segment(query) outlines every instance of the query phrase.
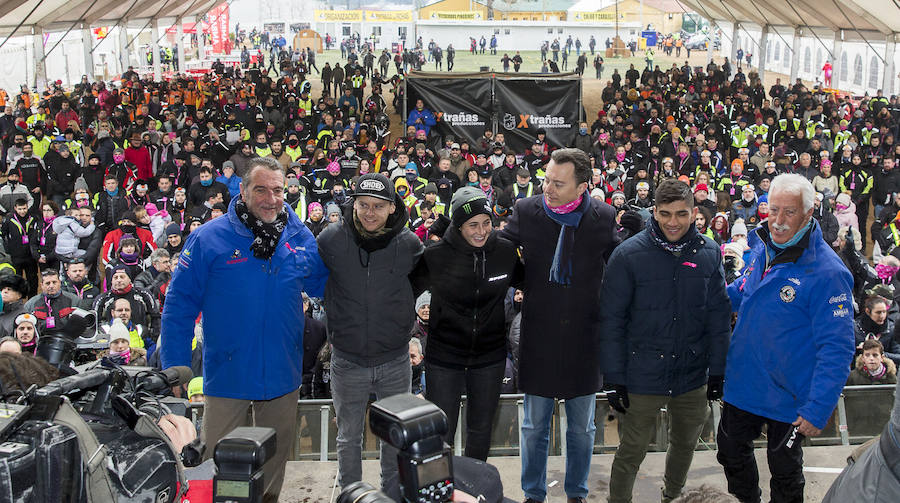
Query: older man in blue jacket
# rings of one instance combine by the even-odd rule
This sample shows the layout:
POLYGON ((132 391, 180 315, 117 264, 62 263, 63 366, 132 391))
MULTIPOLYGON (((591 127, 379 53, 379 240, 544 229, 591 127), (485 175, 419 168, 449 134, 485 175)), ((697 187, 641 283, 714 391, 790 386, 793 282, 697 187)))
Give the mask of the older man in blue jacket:
POLYGON ((738 317, 727 358, 722 416, 717 437, 719 451, 717 457, 725 472, 729 490, 743 502, 760 502, 759 476, 751 442, 760 436, 763 425, 767 425, 768 461, 771 474, 771 502, 802 502, 804 485, 801 444, 804 437, 818 435, 829 420, 848 375, 854 351, 852 276, 840 259, 823 239, 818 223, 812 217, 815 192, 810 182, 798 174, 781 174, 772 181, 769 196, 769 217, 750 236, 751 255, 744 275, 729 285, 728 292, 738 317))
POLYGON ((249 163, 239 196, 231 202, 226 216, 203 225, 189 235, 167 293, 167 300, 162 319, 161 356, 163 367, 190 366, 193 331, 198 314, 202 314, 204 338, 203 363, 205 406, 202 436, 208 447, 206 456, 211 458, 215 444, 235 427, 248 425, 248 412, 252 412, 254 426, 275 428, 278 442, 274 459, 265 465, 266 501, 276 501, 283 481, 285 464, 295 437, 298 390, 301 384, 304 323, 302 292, 321 297, 328 272, 320 258, 314 236, 283 201, 284 178, 282 168, 273 158, 253 158, 249 163))

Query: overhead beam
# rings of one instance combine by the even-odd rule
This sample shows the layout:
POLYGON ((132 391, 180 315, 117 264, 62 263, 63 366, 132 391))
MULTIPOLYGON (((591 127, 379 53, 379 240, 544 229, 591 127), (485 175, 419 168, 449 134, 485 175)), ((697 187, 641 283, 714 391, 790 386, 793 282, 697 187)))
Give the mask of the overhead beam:
MULTIPOLYGON (((792 5, 802 14, 806 14, 803 17, 804 20, 814 19, 821 25, 833 31, 839 30, 840 26, 836 24, 822 14, 827 11, 827 7, 822 5, 821 0, 819 0, 819 4, 812 4, 807 0, 790 0, 790 5, 792 5)), ((812 26, 807 20, 806 22, 811 28, 812 26)))
POLYGON ((767 24, 767 20, 761 17, 757 11, 749 7, 743 2, 735 2, 732 0, 718 0, 731 11, 736 11, 746 17, 746 19, 760 26, 761 27, 767 24))
POLYGON ((25 4, 27 0, 8 0, 0 5, 0 18, 1 18, 9 14, 21 6, 25 4))
POLYGON ((92 0, 78 0, 76 1, 72 1, 53 11, 35 22, 36 25, 45 27, 60 19, 66 18, 69 14, 74 13, 79 16, 83 13, 92 0))
MULTIPOLYGON (((139 18, 146 12, 154 9, 150 9, 160 4, 160 1, 166 1, 164 0, 142 0, 133 8, 130 14, 129 18, 139 18)), ((177 0, 171 0, 174 1, 179 1, 177 0)))
POLYGON ((787 20, 787 25, 793 27, 801 23, 800 21, 794 13, 789 8, 785 8, 782 4, 776 3, 771 0, 749 0, 763 10, 773 13, 781 20, 787 20))
POLYGON ((847 10, 864 19, 883 34, 888 35, 894 32, 892 28, 880 19, 877 15, 873 15, 870 11, 872 7, 861 4, 856 0, 838 0, 838 4, 846 4, 847 10))
POLYGON ((119 4, 123 1, 121 0, 100 0, 100 2, 92 8, 90 13, 83 18, 83 22, 92 26, 97 21, 101 19, 105 16, 119 4))

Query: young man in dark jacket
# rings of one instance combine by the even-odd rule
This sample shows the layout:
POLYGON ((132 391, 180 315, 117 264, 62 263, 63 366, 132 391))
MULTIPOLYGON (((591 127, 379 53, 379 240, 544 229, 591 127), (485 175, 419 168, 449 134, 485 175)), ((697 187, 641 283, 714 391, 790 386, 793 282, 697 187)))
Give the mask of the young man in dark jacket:
MULTIPOLYGON (((329 342, 334 346, 331 361, 332 392, 338 421, 338 442, 339 484, 343 487, 362 478, 361 449, 365 414, 369 396, 374 393, 377 399, 410 391, 411 369, 408 353, 409 334, 415 320, 413 288, 408 278, 423 253, 423 244, 407 227, 408 215, 402 200, 393 190, 393 184, 382 174, 366 174, 359 178, 352 206, 348 208, 343 222, 326 226, 318 237, 319 254, 330 272, 325 291, 329 342)), ((382 442, 381 458, 382 490, 399 502, 400 496, 396 450, 382 442)))
POLYGON ((36 294, 39 281, 37 264, 31 255, 29 233, 37 224, 33 216, 28 213, 28 204, 24 198, 19 198, 14 205, 14 211, 9 214, 0 227, 4 248, 11 258, 11 263, 18 273, 26 277, 28 281, 28 293, 30 297, 36 294))
POLYGON ((613 207, 588 196, 587 190, 591 175, 590 159, 579 149, 560 149, 553 152, 544 177, 543 194, 520 200, 501 236, 522 247, 522 256, 525 266, 520 347, 519 387, 525 394, 525 419, 522 428, 522 484, 525 497, 536 502, 544 501, 546 494, 546 472, 551 418, 556 398, 565 399, 567 418, 567 470, 564 488, 568 498, 586 498, 588 493, 587 481, 593 447, 595 396, 602 384, 600 364, 601 345, 597 336, 601 309, 599 294, 606 261, 617 242, 613 207))
POLYGON ((656 204, 646 229, 619 246, 610 258, 601 294, 604 381, 613 391, 608 394, 610 405, 621 413, 622 431, 610 478, 610 503, 631 502, 635 478, 646 451, 660 408, 667 408, 672 418, 662 500, 668 502, 678 497, 685 483, 695 448, 709 412, 708 401, 721 398, 726 355, 730 336, 730 302, 727 295, 721 254, 716 243, 700 234, 693 224, 697 213, 690 187, 683 182, 669 179, 661 183, 656 192, 656 204))
POLYGON ((498 404, 505 367, 506 353, 505 298, 510 287, 520 280, 522 272, 515 245, 494 231, 491 220, 492 208, 482 189, 474 187, 464 187, 455 193, 451 203, 452 215, 451 224, 441 240, 426 249, 414 275, 417 289, 430 289, 431 297, 428 323, 429 333, 427 351, 425 355, 427 383, 425 397, 437 405, 447 414, 449 427, 444 440, 453 444, 462 393, 467 395, 466 442, 465 456, 483 461, 487 459, 494 417, 498 404))

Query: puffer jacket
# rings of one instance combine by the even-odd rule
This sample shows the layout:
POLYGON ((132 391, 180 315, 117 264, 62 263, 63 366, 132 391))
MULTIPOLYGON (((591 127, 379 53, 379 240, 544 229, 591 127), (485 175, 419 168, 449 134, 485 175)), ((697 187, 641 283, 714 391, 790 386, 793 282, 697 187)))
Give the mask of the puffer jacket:
POLYGON ((456 227, 450 227, 442 240, 427 248, 414 274, 417 290, 429 289, 431 293, 428 339, 428 349, 425 353, 426 360, 442 366, 475 368, 503 361, 506 355, 505 297, 510 286, 517 286, 523 273, 516 249, 511 242, 492 232, 482 248, 476 248, 467 243, 456 227))
POLYGON ((191 341, 194 337, 194 325, 199 313, 203 312, 203 361, 204 393, 213 396, 250 400, 268 400, 282 396, 299 388, 301 384, 304 323, 301 295, 304 290, 311 297, 320 297, 328 273, 318 256, 313 236, 287 206, 288 220, 272 258, 268 260, 257 258, 250 249, 254 236, 238 217, 234 207, 236 199, 231 202, 227 214, 203 225, 189 235, 168 289, 162 318, 161 353, 162 368, 192 365, 191 341))
POLYGON ((353 208, 349 206, 341 223, 329 225, 317 237, 319 254, 330 272, 325 289, 328 337, 335 356, 365 367, 373 367, 395 359, 408 351, 409 334, 415 318, 413 289, 408 277, 416 266, 423 252, 423 244, 407 227, 408 215, 401 198, 395 194, 395 210, 388 218, 386 226, 390 230, 384 235, 372 240, 364 240, 354 226, 353 208))
POLYGON ((842 388, 847 379, 854 350, 852 290, 852 276, 841 260, 824 240, 817 222, 812 218, 811 226, 797 244, 787 248, 770 259, 768 222, 764 222, 748 236, 751 252, 744 275, 727 287, 737 318, 727 358, 724 401, 747 412, 782 422, 793 423, 799 415, 822 430, 835 407, 842 388))
POLYGON ((84 256, 86 251, 79 248, 81 239, 91 236, 95 230, 95 226, 92 222, 86 227, 81 224, 79 220, 71 216, 59 216, 53 222, 53 231, 57 234, 56 241, 56 254, 62 259, 70 259, 84 256))
POLYGON ((866 371, 863 359, 863 355, 858 355, 855 361, 855 367, 851 372, 847 382, 847 386, 860 385, 897 384, 897 366, 891 359, 886 356, 882 356, 882 362, 886 369, 885 375, 878 379, 874 378, 866 371))
MULTIPOLYGON (((724 376, 726 355, 730 337, 731 306, 727 295, 721 254, 715 242, 702 236, 692 226, 681 242, 686 243, 683 251, 677 256, 659 245, 647 228, 616 248, 609 261, 601 292, 602 317, 601 332, 606 382, 628 386, 628 391, 640 394, 677 396, 705 385, 709 375, 724 376)), ((647 225, 654 225, 652 218, 647 225)))

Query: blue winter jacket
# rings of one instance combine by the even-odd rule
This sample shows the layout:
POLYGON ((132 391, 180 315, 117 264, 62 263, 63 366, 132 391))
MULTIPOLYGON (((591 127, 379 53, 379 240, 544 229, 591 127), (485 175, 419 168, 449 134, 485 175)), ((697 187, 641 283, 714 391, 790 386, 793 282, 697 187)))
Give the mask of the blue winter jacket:
POLYGON ((421 112, 413 108, 409 113, 407 121, 407 126, 415 126, 417 130, 422 128, 428 136, 431 128, 436 125, 436 120, 432 112, 427 109, 423 109, 421 112), (422 119, 422 123, 416 124, 416 119, 422 119))
POLYGON ((852 276, 840 259, 823 239, 819 224, 813 219, 811 228, 798 244, 768 259, 769 230, 766 221, 750 234, 751 257, 743 275, 727 287, 733 306, 738 315, 727 359, 724 401, 750 413, 790 424, 800 415, 820 430, 827 423, 849 374, 854 351, 854 337, 852 297, 852 276))
POLYGON ((254 236, 237 218, 234 198, 226 215, 202 225, 189 235, 168 289, 162 320, 161 359, 163 368, 191 364, 191 344, 195 319, 202 312, 204 338, 203 351, 204 393, 212 396, 250 400, 266 400, 278 397, 297 389, 301 385, 304 323, 301 294, 305 291, 311 297, 322 296, 328 272, 320 258, 314 236, 287 205, 288 222, 273 257, 267 261, 256 258, 250 248, 254 236))
POLYGON ((601 334, 605 382, 626 385, 630 393, 677 396, 705 385, 710 375, 723 377, 730 336, 731 307, 726 292, 721 252, 715 242, 702 236, 692 227, 684 238, 685 248, 678 256, 660 246, 646 229, 625 241, 615 249, 608 263, 601 292, 601 334))

